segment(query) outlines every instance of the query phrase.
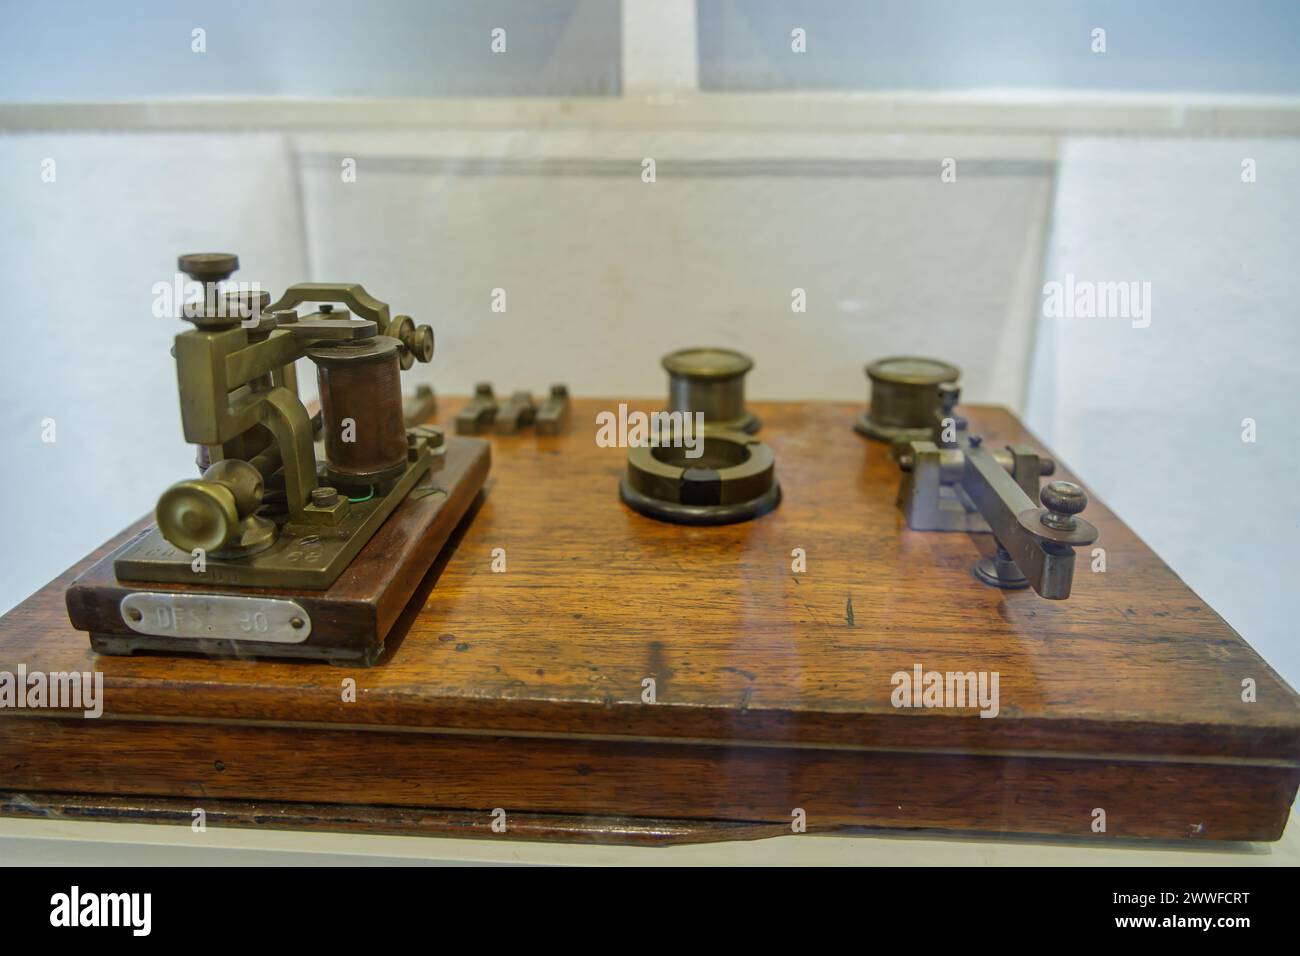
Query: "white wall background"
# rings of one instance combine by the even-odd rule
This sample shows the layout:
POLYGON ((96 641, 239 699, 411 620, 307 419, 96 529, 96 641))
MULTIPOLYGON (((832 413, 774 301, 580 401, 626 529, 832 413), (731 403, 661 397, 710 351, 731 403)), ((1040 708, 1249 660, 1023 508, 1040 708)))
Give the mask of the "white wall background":
POLYGON ((1160 139, 1126 138, 1073 138, 1064 142, 1045 280, 1150 281, 1151 326, 1140 329, 1126 319, 1041 318, 1026 419, 1183 579, 1256 646, 1293 685, 1300 682, 1300 644, 1290 600, 1300 568, 1294 545, 1300 524, 1300 496, 1293 493, 1300 457, 1295 398, 1300 347, 1300 279, 1295 225, 1300 219, 1300 139, 1160 139), (1257 182, 1242 182, 1244 158, 1256 160, 1257 182), (1255 420, 1257 441, 1243 442, 1243 419, 1255 420))
POLYGON ((25 101, 146 100, 203 96, 303 97, 611 95, 620 88, 619 4, 601 0, 346 0, 131 0, 119 5, 89 0, 0 0, 0 98, 25 101), (506 30, 506 55, 494 54, 486 41, 497 26, 506 30), (192 51, 193 30, 203 29, 206 49, 201 56, 192 51))
POLYGON ((698 20, 701 89, 736 91, 807 89, 833 90, 960 89, 1084 90, 1117 92, 1194 91, 1213 93, 1295 94, 1300 91, 1300 6, 1289 0, 986 0, 975 3, 923 0, 700 0, 698 20), (790 56, 790 30, 797 26, 806 32, 808 55, 790 56), (1106 30, 1107 54, 1094 56, 1088 40, 1096 27, 1106 30))
POLYGON ((882 353, 935 350, 960 357, 973 393, 1015 405, 1023 394, 1052 170, 1048 144, 972 137, 824 135, 660 133, 628 132, 296 136, 313 274, 364 276, 367 284, 435 320, 443 350, 432 371, 439 388, 464 393, 482 378, 506 387, 542 388, 550 379, 566 380, 577 395, 659 394, 667 388, 659 356, 690 343, 727 342, 752 354, 758 365, 748 381, 753 394, 766 397, 864 398, 863 362, 882 353), (954 153, 963 156, 958 183, 940 184, 939 162, 954 153), (357 182, 341 182, 340 162, 356 157, 357 182), (642 157, 656 157, 656 182, 642 182, 642 157), (489 309, 494 288, 506 290, 508 312, 489 309), (795 287, 807 294, 807 313, 791 312, 795 287))
POLYGON ((0 548, 0 606, 8 608, 139 516, 152 511, 161 487, 194 471, 193 454, 181 441, 174 368, 168 354, 179 323, 152 317, 152 284, 174 276, 176 262, 160 258, 164 248, 237 248, 281 284, 305 271, 297 197, 284 138, 270 134, 229 138, 186 135, 41 134, 0 136, 0 181, 3 185, 4 235, 0 242, 1 280, 12 294, 4 321, 8 344, 0 350, 0 452, 7 467, 24 477, 0 511, 10 528, 10 544, 0 548), (40 172, 45 159, 55 159, 56 181, 42 182, 40 172), (42 441, 43 422, 53 419, 55 442, 42 441))

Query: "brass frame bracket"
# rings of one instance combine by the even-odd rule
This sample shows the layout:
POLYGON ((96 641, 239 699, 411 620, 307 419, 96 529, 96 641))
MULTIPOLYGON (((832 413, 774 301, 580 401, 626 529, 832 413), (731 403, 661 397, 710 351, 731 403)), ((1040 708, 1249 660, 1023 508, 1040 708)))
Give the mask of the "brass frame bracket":
POLYGON ((456 433, 460 435, 477 435, 487 430, 494 422, 498 409, 498 405, 490 383, 482 382, 476 385, 475 394, 458 413, 455 420, 456 433))
POLYGON ((498 407, 495 418, 494 427, 497 435, 512 435, 533 423, 536 415, 537 409, 530 392, 525 391, 516 391, 498 407))
POLYGON ((538 436, 556 436, 568 430, 570 419, 569 396, 567 386, 563 384, 551 385, 550 394, 537 409, 535 417, 535 431, 538 436))

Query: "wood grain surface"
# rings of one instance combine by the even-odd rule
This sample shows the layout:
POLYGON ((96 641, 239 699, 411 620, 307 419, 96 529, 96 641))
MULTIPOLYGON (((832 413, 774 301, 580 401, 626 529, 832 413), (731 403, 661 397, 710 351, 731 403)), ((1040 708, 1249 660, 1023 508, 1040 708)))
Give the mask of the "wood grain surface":
MULTIPOLYGON (((635 514, 617 499, 625 451, 595 445, 595 415, 618 400, 576 400, 568 435, 493 437, 493 471, 478 505, 391 630, 384 659, 374 668, 161 657, 97 658, 67 620, 62 594, 76 568, 0 619, 0 670, 101 670, 106 678, 105 716, 97 721, 53 719, 49 712, 0 712, 0 789, 469 808, 506 805, 529 812, 788 822, 791 806, 817 805, 822 823, 1085 834, 1099 793, 1128 821, 1117 835, 1271 839, 1282 831, 1300 768, 1300 699, 1245 642, 1095 498, 1085 515, 1100 528, 1107 570, 1096 574, 1081 553, 1072 598, 1062 603, 981 586, 970 567, 993 547, 989 536, 907 531, 894 503, 899 471, 884 449, 851 431, 861 407, 847 404, 752 403, 775 455, 785 498, 777 511, 755 521, 723 527, 672 526, 635 514), (891 705, 892 674, 924 670, 999 672, 999 715, 986 720, 974 709, 898 709, 891 705), (79 739, 85 754, 61 765, 57 756, 79 739), (807 571, 791 572, 794 548, 807 552, 807 571), (356 702, 340 699, 343 679, 356 680, 356 702), (506 571, 492 571, 494 549, 505 549, 506 571), (1241 700, 1245 679, 1256 682, 1256 702, 1241 700), (641 701, 646 678, 655 681, 655 703, 641 701)), ((971 406, 972 429, 995 445, 1036 441, 1004 410, 971 406)), ((440 397, 440 421, 450 423, 460 402, 440 397)))

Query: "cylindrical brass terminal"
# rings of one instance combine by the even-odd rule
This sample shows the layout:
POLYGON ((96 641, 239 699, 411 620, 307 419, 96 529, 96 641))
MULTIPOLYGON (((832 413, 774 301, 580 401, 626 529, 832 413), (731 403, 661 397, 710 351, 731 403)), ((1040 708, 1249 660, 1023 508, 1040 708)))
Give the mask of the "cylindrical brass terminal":
MULTIPOLYGON (((961 480, 965 472, 966 461, 964 453, 958 448, 942 448, 938 450, 940 469, 940 481, 945 484, 955 484, 961 480)), ((1008 473, 1014 475, 1016 467, 1016 458, 1008 448, 991 451, 991 457, 1008 473)), ((911 473, 916 465, 912 453, 905 445, 897 449, 897 463, 902 472, 911 473)), ((1056 467, 1054 459, 1044 456, 1037 458, 1037 476, 1042 477, 1053 476, 1056 467)))
POLYGON ((407 442, 402 411, 399 340, 385 336, 311 347, 306 354, 317 366, 326 459, 324 471, 328 484, 350 491, 363 491, 373 486, 378 491, 404 473, 407 462, 407 442))
POLYGON ((941 384, 957 382, 961 371, 955 366, 939 360, 911 356, 886 358, 872 363, 864 369, 870 383, 870 407, 855 424, 855 430, 871 438, 892 443, 925 440, 931 438, 936 409, 939 404, 939 388, 941 384))
POLYGON ((718 348, 692 348, 673 352, 663 358, 662 364, 669 374, 669 411, 687 413, 703 412, 706 427, 755 433, 760 427, 759 419, 744 407, 744 377, 754 365, 748 356, 733 350, 718 348))

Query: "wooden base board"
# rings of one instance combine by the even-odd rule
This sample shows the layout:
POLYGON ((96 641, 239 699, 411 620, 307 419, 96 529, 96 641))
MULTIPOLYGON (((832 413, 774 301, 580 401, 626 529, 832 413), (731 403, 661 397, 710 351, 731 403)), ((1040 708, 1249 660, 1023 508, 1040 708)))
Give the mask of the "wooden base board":
POLYGON ((692 821, 709 826, 724 821, 791 826, 797 817, 821 830, 858 826, 1029 834, 1091 836, 1101 808, 1108 833, 1130 837, 1269 841, 1279 839, 1300 780, 1294 768, 1130 759, 1080 759, 1077 755, 924 753, 877 750, 736 746, 734 742, 662 742, 444 733, 98 720, 56 720, 37 718, 9 721, 9 745, 0 749, 5 761, 19 753, 33 785, 72 792, 92 781, 95 794, 126 797, 154 794, 188 797, 196 806, 257 795, 295 803, 448 810, 478 808, 471 816, 490 824, 493 811, 692 821))
MULTIPOLYGON (((1081 558, 1072 597, 1063 603, 987 588, 971 577, 971 566, 993 546, 988 535, 911 532, 894 506, 899 471, 884 447, 852 432, 860 406, 755 402, 785 495, 781 507, 758 520, 720 527, 675 526, 640 516, 617 500, 625 452, 594 443, 594 416, 618 401, 576 400, 567 435, 493 437, 494 475, 482 503, 396 621, 379 667, 349 670, 275 661, 95 657, 64 616, 62 596, 77 568, 0 619, 0 670, 101 671, 105 681, 104 716, 75 720, 67 712, 0 710, 0 813, 42 793, 108 807, 275 806, 276 824, 350 828, 356 820, 472 820, 466 832, 484 832, 498 807, 512 820, 595 820, 592 824, 531 830, 548 839, 592 839, 592 831, 653 820, 712 834, 786 832, 800 815, 810 831, 854 827, 1067 835, 1099 841, 1142 839, 1276 840, 1300 783, 1300 697, 1095 498, 1086 515, 1101 529, 1106 571, 1081 558), (892 675, 926 669, 1000 674, 999 714, 984 719, 975 708, 895 708, 892 675), (807 568, 791 568, 798 548, 807 568)), ((988 444, 1034 442, 1007 412, 975 406, 964 410, 988 444)), ((443 422, 452 420, 459 402, 440 401, 443 422)))

